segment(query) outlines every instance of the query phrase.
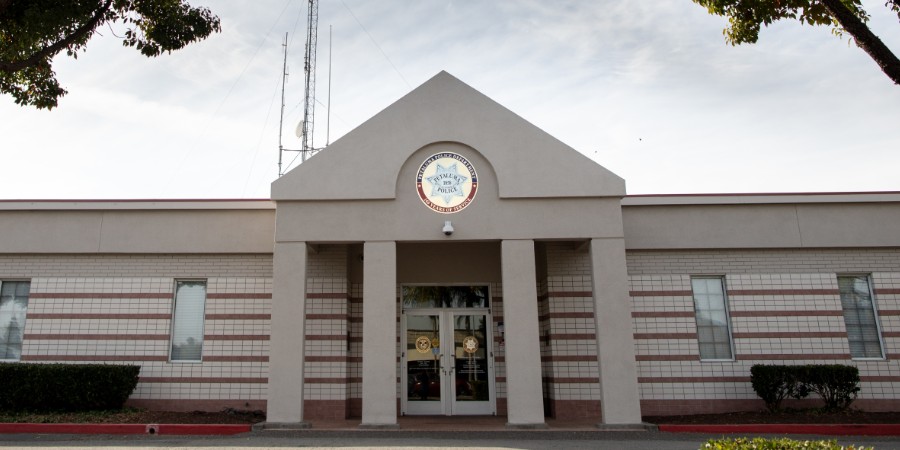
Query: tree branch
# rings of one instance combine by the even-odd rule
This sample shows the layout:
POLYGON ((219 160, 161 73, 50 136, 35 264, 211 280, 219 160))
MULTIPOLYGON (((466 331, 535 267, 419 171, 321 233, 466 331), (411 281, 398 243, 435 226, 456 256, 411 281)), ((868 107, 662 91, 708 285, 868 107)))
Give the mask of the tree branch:
MULTIPOLYGON (((112 4, 112 0, 106 0, 104 4, 100 7, 88 21, 73 32, 61 40, 40 50, 29 57, 19 61, 0 61, 0 71, 12 73, 34 65, 45 59, 51 57, 91 32, 97 27, 112 4)), ((2 7, 7 0, 0 0, 0 7, 2 7)))
POLYGON ((821 0, 826 9, 840 23, 841 27, 855 39, 856 44, 868 54, 879 66, 886 75, 896 84, 900 84, 900 60, 862 21, 839 0, 821 0))

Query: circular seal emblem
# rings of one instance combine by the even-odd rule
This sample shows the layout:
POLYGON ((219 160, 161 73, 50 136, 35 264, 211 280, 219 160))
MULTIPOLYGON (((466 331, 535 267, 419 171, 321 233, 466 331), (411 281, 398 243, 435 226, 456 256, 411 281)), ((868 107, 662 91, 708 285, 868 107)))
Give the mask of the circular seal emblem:
POLYGON ((416 181, 416 186, 419 197, 427 207, 437 212, 446 214, 455 213, 467 207, 473 200, 477 191, 478 184, 476 171, 470 162, 463 156, 453 152, 442 152, 430 156, 422 164, 417 172, 416 181))
POLYGON ((431 342, 429 338, 425 336, 421 336, 416 339, 415 343, 416 349, 419 353, 426 353, 430 351, 431 347, 431 342))
POLYGON ((462 345, 463 349, 466 353, 473 354, 478 350, 479 343, 476 337, 471 335, 467 336, 463 339, 462 345))

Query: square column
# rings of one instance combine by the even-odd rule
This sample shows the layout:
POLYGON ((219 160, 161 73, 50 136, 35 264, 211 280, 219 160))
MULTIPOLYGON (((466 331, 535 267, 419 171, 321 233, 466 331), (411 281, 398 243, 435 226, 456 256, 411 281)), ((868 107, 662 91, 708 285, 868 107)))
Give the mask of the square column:
POLYGON ((396 260, 396 244, 393 240, 385 242, 364 242, 363 293, 362 399, 362 419, 360 427, 371 428, 390 428, 397 427, 397 361, 396 260))
POLYGON ((591 257, 598 360, 600 373, 602 420, 604 424, 641 424, 640 400, 634 352, 634 344, 624 239, 592 239, 590 249, 591 257))
POLYGON ((501 247, 506 362, 508 426, 519 427, 545 427, 543 401, 536 278, 535 249, 533 240, 503 240, 501 247))
POLYGON ((280 425, 286 427, 307 427, 303 422, 303 400, 304 358, 307 246, 305 242, 292 242, 284 243, 276 242, 274 247, 273 264, 273 280, 270 343, 267 416, 267 423, 280 425))

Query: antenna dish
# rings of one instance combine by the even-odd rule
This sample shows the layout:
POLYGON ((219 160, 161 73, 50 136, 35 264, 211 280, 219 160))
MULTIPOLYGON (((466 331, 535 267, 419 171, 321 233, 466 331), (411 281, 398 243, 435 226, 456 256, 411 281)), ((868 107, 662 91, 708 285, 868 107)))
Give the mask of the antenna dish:
POLYGON ((295 135, 299 138, 304 138, 303 122, 299 122, 296 127, 295 130, 295 135))

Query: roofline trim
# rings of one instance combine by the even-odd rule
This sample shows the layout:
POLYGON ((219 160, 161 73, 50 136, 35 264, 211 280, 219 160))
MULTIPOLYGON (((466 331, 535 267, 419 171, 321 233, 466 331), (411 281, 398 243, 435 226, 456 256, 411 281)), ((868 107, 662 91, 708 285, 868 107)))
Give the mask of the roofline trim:
POLYGON ((629 195, 623 198, 621 206, 683 205, 711 205, 734 204, 793 204, 804 203, 808 204, 821 203, 891 203, 900 202, 900 191, 871 191, 869 192, 809 192, 787 193, 737 193, 727 194, 723 193, 705 194, 653 194, 629 195))
POLYGON ((18 200, 0 199, 0 211, 29 211, 44 210, 48 211, 61 210, 275 210, 275 203, 268 199, 95 199, 75 200, 53 199, 18 200))

